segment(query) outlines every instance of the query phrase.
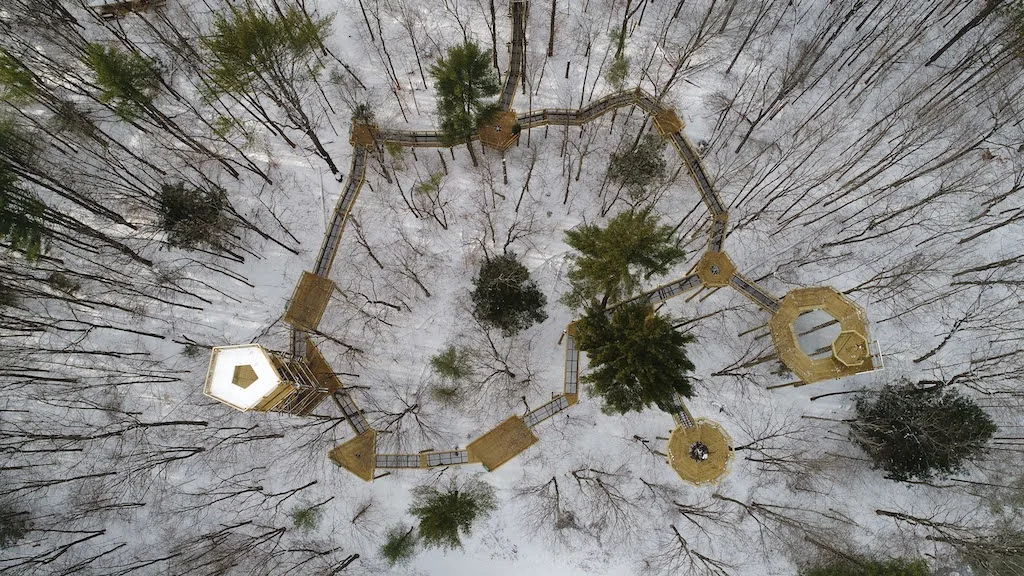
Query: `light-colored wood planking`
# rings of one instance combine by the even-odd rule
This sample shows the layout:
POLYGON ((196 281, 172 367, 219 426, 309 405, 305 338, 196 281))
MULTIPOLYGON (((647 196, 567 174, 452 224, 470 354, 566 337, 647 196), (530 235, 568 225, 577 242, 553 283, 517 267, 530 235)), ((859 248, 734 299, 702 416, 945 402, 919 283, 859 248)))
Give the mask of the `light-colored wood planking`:
POLYGON ((376 458, 376 430, 370 429, 334 448, 329 454, 329 458, 337 464, 364 480, 369 482, 373 480, 376 458))
POLYGON ((293 293, 284 316, 284 321, 297 328, 311 331, 316 330, 323 315, 329 303, 335 287, 335 283, 329 279, 304 270, 293 293))
POLYGON ((868 322, 863 310, 848 298, 830 287, 811 287, 793 290, 785 296, 779 309, 769 321, 770 332, 780 360, 805 384, 839 378, 871 370, 874 366, 868 344, 868 322), (824 358, 812 358, 801 348, 794 324, 801 314, 812 310, 822 310, 837 320, 841 328, 840 337, 833 343, 831 355, 824 358))
POLYGON ((530 428, 518 416, 512 416, 494 428, 472 442, 467 447, 471 459, 479 461, 489 471, 493 471, 512 458, 521 453, 538 441, 530 428))
POLYGON ((667 453, 669 463, 682 479, 694 485, 703 485, 717 483, 729 470, 733 454, 731 437, 715 422, 703 418, 696 420, 694 427, 677 427, 670 436, 667 453), (704 444, 708 450, 708 457, 704 460, 693 459, 690 454, 691 447, 698 442, 704 444))

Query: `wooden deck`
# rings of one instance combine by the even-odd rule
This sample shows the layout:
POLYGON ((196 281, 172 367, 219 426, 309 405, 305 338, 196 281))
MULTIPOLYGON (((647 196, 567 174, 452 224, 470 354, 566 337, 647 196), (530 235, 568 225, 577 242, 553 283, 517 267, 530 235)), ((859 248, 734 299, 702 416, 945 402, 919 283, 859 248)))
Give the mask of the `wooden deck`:
POLYGON ((516 416, 512 416, 468 445, 467 449, 472 460, 481 462, 488 471, 493 471, 534 444, 539 440, 522 419, 516 416))
POLYGON ((292 326, 302 330, 311 331, 316 330, 333 294, 336 284, 328 278, 304 271, 293 293, 283 319, 292 326))
POLYGON ((846 297, 830 287, 812 287, 793 290, 785 296, 778 310, 769 321, 770 332, 779 358, 804 384, 839 378, 871 370, 875 367, 868 343, 868 322, 863 310, 846 297), (838 321, 842 332, 831 345, 831 355, 823 358, 812 358, 801 348, 794 324, 800 315, 811 310, 822 310, 838 321))
POLYGON ((717 423, 704 419, 697 419, 692 427, 678 426, 671 434, 668 445, 668 462, 683 480, 698 486, 716 483, 728 473, 732 458, 732 439, 717 423), (708 457, 704 460, 693 459, 690 454, 691 447, 698 442, 704 444, 708 450, 708 457))
POLYGON ((373 480, 376 458, 376 430, 370 429, 329 451, 329 458, 337 464, 364 480, 368 482, 373 480))

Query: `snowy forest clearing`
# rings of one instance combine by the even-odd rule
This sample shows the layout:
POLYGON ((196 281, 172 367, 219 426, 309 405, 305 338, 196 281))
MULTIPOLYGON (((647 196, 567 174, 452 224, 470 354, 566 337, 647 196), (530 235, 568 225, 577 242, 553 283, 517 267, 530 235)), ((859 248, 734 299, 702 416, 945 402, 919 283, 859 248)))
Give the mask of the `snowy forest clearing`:
MULTIPOLYGON (((389 137, 438 125, 426 72, 459 36, 495 47, 518 36, 495 23, 496 8, 481 2, 362 2, 279 8, 300 29, 335 11, 309 69, 291 75, 275 96, 257 86, 206 93, 212 82, 234 80, 224 68, 207 77, 225 6, 176 2, 117 20, 91 19, 81 5, 16 1, 0 13, 6 32, 0 65, 5 115, 2 167, 41 199, 46 245, 9 233, 2 283, 8 397, 0 417, 4 449, 1 570, 34 573, 579 573, 794 574, 833 556, 924 558, 935 574, 1018 574, 1020 558, 1020 254, 1020 41, 1013 4, 764 2, 551 2, 523 18, 521 82, 518 145, 468 161, 460 146, 444 154, 386 144, 389 137), (413 483, 441 489, 470 475, 445 466, 363 484, 337 470, 323 453, 350 437, 344 423, 382 432, 376 442, 385 454, 410 454, 429 446, 452 458, 484 430, 550 402, 551 384, 566 376, 564 328, 576 315, 560 303, 571 268, 563 231, 654 205, 688 255, 662 279, 693 277, 712 290, 668 282, 659 314, 675 313, 676 328, 693 337, 694 412, 712 417, 735 438, 734 472, 715 488, 689 488, 664 463, 669 428, 661 410, 604 416, 592 398, 548 419, 534 447, 483 478, 496 488, 494 510, 453 553, 426 549, 410 564, 390 565, 376 553, 420 495, 413 483), (910 398, 962 392, 999 427, 983 449, 971 448, 967 465, 924 478, 918 469, 874 470, 883 441, 864 425, 874 408, 844 393, 905 382, 916 388, 910 398), (206 348, 248 341, 309 354, 312 379, 345 382, 352 408, 324 402, 308 416, 234 414, 200 395, 206 348), (786 337, 810 355, 856 361, 874 337, 886 346, 886 370, 805 388, 767 389, 794 378, 771 356, 779 339, 747 299, 774 312, 775 296, 824 285, 836 286, 838 301, 861 303, 871 319, 871 334, 832 349, 800 342, 809 321, 786 337), (582 115, 633 84, 684 114, 694 160, 670 156, 663 177, 639 194, 617 193, 605 170, 648 131, 677 123, 663 114, 653 124, 631 104, 578 127, 582 115), (508 251, 518 253, 548 300, 547 319, 510 339, 475 322, 465 288, 482 261, 508 251), (161 65, 135 69, 159 80, 142 91, 112 91, 103 67, 119 54, 142 54, 161 65), (326 305, 323 286, 308 285, 318 303, 278 321, 303 268, 337 285, 326 305), (439 380, 432 363, 447 347, 469 358, 471 376, 456 387, 439 380), (345 126, 370 102, 378 135, 345 126), (747 297, 713 285, 729 264, 747 274, 732 276, 747 297), (327 174, 339 172, 351 132, 353 169, 338 187, 327 174), (705 260, 726 242, 726 210, 731 259, 705 260), (27 155, 8 125, 34 135, 27 155), (691 193, 680 173, 700 167, 691 193), (211 192, 188 205, 188 186, 211 192), (379 153, 359 149, 383 136, 379 153)), ((959 418, 920 423, 925 431, 954 429, 959 418)), ((516 63, 497 52, 493 68, 507 73, 516 63)), ((15 191, 15 206, 36 206, 15 191)))

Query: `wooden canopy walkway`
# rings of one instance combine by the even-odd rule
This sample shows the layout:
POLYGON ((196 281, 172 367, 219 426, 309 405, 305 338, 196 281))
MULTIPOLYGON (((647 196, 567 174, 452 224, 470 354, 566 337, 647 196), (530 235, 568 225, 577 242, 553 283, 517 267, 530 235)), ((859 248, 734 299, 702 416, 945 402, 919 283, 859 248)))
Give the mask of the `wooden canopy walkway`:
MULTIPOLYGON (((711 219, 706 253, 687 275, 637 296, 655 304, 697 290, 732 287, 772 316, 771 332, 781 361, 806 383, 873 369, 867 320, 862 310, 847 299, 825 298, 821 293, 792 295, 780 300, 759 284, 738 272, 723 248, 727 234, 728 212, 696 148, 684 133, 685 124, 673 110, 663 106, 658 98, 638 88, 608 95, 580 109, 541 109, 514 116, 521 131, 546 126, 581 126, 621 107, 636 106, 651 117, 660 134, 673 144, 701 196, 711 219), (822 309, 841 316, 844 338, 826 364, 812 364, 796 342, 792 325, 798 315, 811 309, 822 309)), ((355 123, 352 130, 353 157, 349 178, 335 207, 312 271, 304 273, 284 319, 292 325, 292 352, 307 359, 317 377, 329 391, 356 436, 332 449, 329 458, 365 481, 373 480, 377 469, 418 469, 481 463, 487 470, 494 470, 538 441, 533 429, 578 402, 579 356, 573 322, 566 327, 562 393, 522 416, 512 416, 461 449, 440 451, 431 449, 414 454, 377 453, 376 432, 308 336, 316 329, 326 304, 324 292, 348 218, 364 182, 369 156, 385 144, 413 147, 445 147, 440 132, 381 129, 374 125, 355 123)), ((716 422, 693 418, 681 397, 670 411, 676 425, 669 442, 669 462, 684 479, 698 485, 719 480, 729 469, 732 441, 716 422)), ((500 97, 501 108, 511 114, 516 89, 525 71, 526 23, 529 5, 526 0, 511 0, 509 13, 513 30, 508 73, 500 97)), ((519 137, 514 138, 484 144, 503 149, 519 137)))

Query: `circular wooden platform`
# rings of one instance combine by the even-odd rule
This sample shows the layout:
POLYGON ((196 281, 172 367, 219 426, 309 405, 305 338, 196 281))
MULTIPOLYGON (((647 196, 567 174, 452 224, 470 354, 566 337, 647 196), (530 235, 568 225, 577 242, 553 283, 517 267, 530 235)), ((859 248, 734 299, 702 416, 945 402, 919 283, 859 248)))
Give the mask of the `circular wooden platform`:
POLYGON ((683 480, 698 486, 716 483, 728 473, 733 455, 731 438, 718 423, 701 418, 696 420, 694 427, 677 427, 671 434, 668 445, 668 461, 683 480))

